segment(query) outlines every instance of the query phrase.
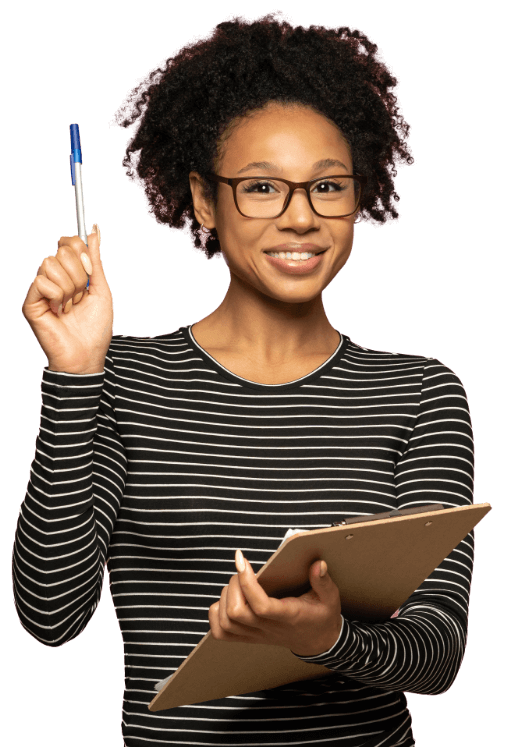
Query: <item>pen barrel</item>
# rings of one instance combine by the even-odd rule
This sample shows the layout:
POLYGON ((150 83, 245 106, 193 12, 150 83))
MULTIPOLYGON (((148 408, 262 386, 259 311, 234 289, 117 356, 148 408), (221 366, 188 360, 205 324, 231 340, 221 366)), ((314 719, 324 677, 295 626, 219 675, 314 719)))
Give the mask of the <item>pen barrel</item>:
POLYGON ((76 161, 74 164, 75 178, 75 189, 76 207, 78 230, 78 235, 88 247, 85 224, 84 209, 82 185, 82 174, 81 172, 82 164, 76 161))
MULTIPOLYGON (((79 236, 88 248, 87 235, 85 225, 81 169, 82 161, 79 127, 76 123, 70 125, 71 145, 72 152, 70 156, 71 176, 73 185, 75 186, 75 193, 78 233, 79 236)), ((87 281, 86 290, 89 290, 90 279, 89 274, 87 281)))

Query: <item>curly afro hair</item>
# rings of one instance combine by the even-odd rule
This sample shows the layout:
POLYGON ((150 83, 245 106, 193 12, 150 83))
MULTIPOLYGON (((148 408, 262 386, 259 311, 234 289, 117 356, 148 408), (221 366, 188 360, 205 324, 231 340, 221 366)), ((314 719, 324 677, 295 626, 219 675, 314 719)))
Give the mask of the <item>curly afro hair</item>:
MULTIPOLYGON (((114 117, 118 125, 128 127, 140 118, 137 131, 127 148, 123 163, 129 178, 135 178, 133 167, 142 182, 153 213, 157 221, 179 229, 188 223, 197 249, 201 249, 209 259, 221 251, 216 231, 204 235, 195 217, 188 173, 195 170, 203 177, 216 169, 225 140, 237 120, 272 101, 304 105, 324 115, 337 125, 351 149, 354 173, 366 175, 368 182, 363 192, 360 208, 360 218, 380 223, 398 216, 394 203, 400 199, 394 189, 396 161, 414 163, 405 141, 410 128, 398 112, 397 99, 390 91, 398 82, 376 57, 377 46, 359 31, 344 27, 333 29, 316 26, 295 28, 285 21, 276 21, 273 13, 251 23, 239 17, 217 25, 211 37, 186 46, 132 90, 114 117)), ((217 184, 206 181, 207 194, 216 204, 217 184)))

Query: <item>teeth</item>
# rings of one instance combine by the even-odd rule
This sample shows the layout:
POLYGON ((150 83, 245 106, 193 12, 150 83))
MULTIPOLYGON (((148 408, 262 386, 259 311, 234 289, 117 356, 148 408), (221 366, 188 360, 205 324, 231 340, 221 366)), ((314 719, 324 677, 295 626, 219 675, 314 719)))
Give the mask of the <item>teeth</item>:
POLYGON ((267 252, 270 256, 281 259, 295 260, 299 260, 304 261, 316 255, 311 252, 302 253, 296 252, 267 252))

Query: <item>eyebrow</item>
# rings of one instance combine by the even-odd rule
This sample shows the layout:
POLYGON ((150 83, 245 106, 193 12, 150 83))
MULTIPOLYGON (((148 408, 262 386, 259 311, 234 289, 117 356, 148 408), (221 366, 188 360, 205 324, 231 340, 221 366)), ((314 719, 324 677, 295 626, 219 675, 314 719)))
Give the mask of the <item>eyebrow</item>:
MULTIPOLYGON (((237 172, 238 175, 254 168, 262 169, 270 171, 282 171, 282 169, 275 163, 264 161, 257 162, 252 162, 237 172)), ((348 171, 347 166, 337 159, 328 158, 316 162, 311 169, 314 170, 337 166, 341 167, 348 171)))

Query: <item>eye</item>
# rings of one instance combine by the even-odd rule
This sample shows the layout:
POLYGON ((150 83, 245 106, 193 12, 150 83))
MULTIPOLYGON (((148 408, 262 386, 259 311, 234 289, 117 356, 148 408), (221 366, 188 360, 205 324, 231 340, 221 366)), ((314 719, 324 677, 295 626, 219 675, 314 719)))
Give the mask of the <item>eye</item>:
MULTIPOLYGON (((274 189, 279 189, 276 185, 271 182, 265 181, 257 181, 253 182, 243 182, 241 191, 247 193, 255 192, 260 187, 271 187, 274 189)), ((259 192, 259 194, 269 194, 266 192, 259 192)))
MULTIPOLYGON (((346 189, 346 187, 338 182, 333 181, 331 180, 327 180, 329 181, 318 182, 314 187, 314 192, 318 187, 322 187, 331 184, 335 189, 331 191, 338 192, 342 192, 343 189, 346 189)), ((328 190, 324 189, 323 188, 322 192, 326 192, 328 190)))

